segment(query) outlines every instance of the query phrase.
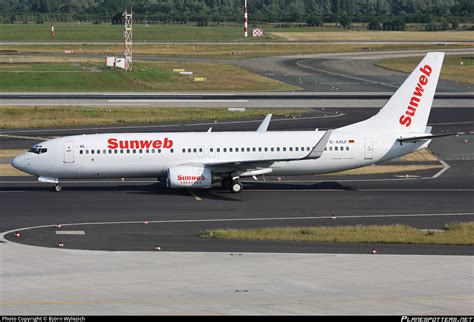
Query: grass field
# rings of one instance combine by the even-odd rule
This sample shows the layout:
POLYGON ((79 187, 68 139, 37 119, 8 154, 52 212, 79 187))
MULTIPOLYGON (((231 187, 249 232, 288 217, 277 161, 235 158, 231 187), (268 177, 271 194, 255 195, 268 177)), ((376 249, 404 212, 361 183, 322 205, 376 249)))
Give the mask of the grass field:
POLYGON ((412 31, 335 31, 329 32, 325 31, 317 32, 278 31, 270 33, 274 36, 290 41, 441 41, 465 41, 474 43, 474 31, 446 31, 434 32, 412 31))
MULTIPOLYGON (((234 44, 150 44, 146 45, 140 44, 135 44, 133 48, 135 57, 140 55, 170 56, 237 59, 256 57, 262 57, 282 55, 303 54, 332 53, 335 52, 362 52, 396 50, 440 50, 462 48, 472 48, 472 45, 419 44, 415 43, 411 44, 350 44, 280 43, 236 43, 234 44)), ((48 45, 29 45, 5 44, 0 46, 0 62, 8 62, 10 58, 15 58, 15 56, 9 56, 9 53, 28 53, 32 52, 39 53, 53 53, 64 54, 64 51, 72 51, 75 53, 67 56, 73 57, 78 54, 122 55, 123 49, 123 45, 104 44, 100 45, 96 44, 48 45)))
MULTIPOLYGON (((194 25, 182 25, 162 24, 154 25, 134 24, 133 36, 135 42, 215 42, 219 41, 236 42, 253 42, 279 40, 302 41, 314 40, 333 41, 358 40, 365 41, 393 40, 412 41, 474 41, 474 32, 470 31, 416 32, 410 31, 406 32, 386 31, 365 31, 348 30, 337 28, 323 28, 317 27, 309 28, 293 27, 287 28, 263 27, 265 36, 260 38, 243 38, 243 31, 241 26, 228 26, 224 25, 216 26, 199 27, 194 25)), ((96 25, 88 23, 55 23, 56 38, 51 38, 51 25, 47 24, 3 24, 0 36, 0 41, 17 42, 109 42, 122 42, 123 25, 112 25, 107 23, 96 25)))
POLYGON ((70 92, 98 92, 135 91, 139 92, 154 91, 204 91, 279 91, 296 90, 300 88, 257 75, 245 70, 226 64, 195 62, 169 62, 135 63, 133 72, 126 72, 107 68, 102 60, 85 60, 54 62, 48 62, 44 59, 39 59, 35 62, 30 58, 15 57, 13 63, 6 63, 0 64, 0 92, 40 92, 44 91, 59 92, 63 91, 70 92), (184 76, 172 70, 178 68, 193 72, 193 76, 184 76), (194 76, 205 77, 206 81, 200 82, 194 81, 194 76))
POLYGON ((239 119, 262 118, 267 114, 271 113, 275 116, 299 116, 310 110, 304 109, 248 109, 244 112, 231 112, 223 108, 211 108, 207 109, 195 108, 160 108, 138 107, 48 107, 44 106, 38 107, 27 106, 13 107, 0 106, 0 129, 29 128, 38 128, 92 126, 169 123, 174 122, 208 121, 219 120, 239 119))
MULTIPOLYGON (((450 56, 445 56, 441 72, 441 79, 474 84, 474 56, 470 55, 454 56, 456 55, 448 55, 450 56)), ((379 66, 390 69, 410 73, 419 62, 420 58, 418 57, 412 57, 408 58, 401 58, 382 60, 376 63, 379 66)))
MULTIPOLYGON (((123 42, 123 25, 100 24, 96 25, 88 23, 55 23, 56 38, 52 38, 50 33, 51 29, 51 24, 4 24, 1 26, 0 41, 11 41, 26 42, 30 41, 39 42, 123 42)), ((250 37, 246 39, 243 36, 243 28, 236 26, 222 26, 200 27, 193 25, 178 25, 166 24, 154 25, 134 24, 133 29, 133 40, 136 42, 174 42, 187 41, 191 42, 200 41, 212 42, 219 41, 253 41, 264 40, 261 38, 254 38, 250 37)))
POLYGON ((360 225, 354 226, 318 227, 285 227, 250 229, 224 229, 208 230, 199 234, 200 237, 207 238, 227 239, 250 240, 266 240, 312 242, 360 243, 384 243, 407 244, 437 244, 460 245, 474 245, 474 223, 464 223, 448 224, 444 232, 423 231, 404 225, 376 226, 364 226, 360 225))

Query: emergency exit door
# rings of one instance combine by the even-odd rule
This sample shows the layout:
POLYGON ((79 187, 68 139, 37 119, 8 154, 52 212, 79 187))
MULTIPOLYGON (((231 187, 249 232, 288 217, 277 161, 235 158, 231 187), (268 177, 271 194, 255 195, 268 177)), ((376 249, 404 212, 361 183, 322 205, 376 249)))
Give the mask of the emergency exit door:
POLYGON ((365 138, 364 145, 364 158, 367 160, 373 159, 373 139, 371 138, 365 138))
POLYGON ((68 142, 64 142, 64 163, 74 163, 74 145, 72 141, 66 141, 68 142))

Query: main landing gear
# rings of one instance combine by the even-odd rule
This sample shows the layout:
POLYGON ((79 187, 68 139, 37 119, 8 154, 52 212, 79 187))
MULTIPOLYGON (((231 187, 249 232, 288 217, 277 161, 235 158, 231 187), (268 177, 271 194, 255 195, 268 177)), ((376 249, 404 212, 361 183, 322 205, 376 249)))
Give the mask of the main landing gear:
POLYGON ((62 190, 62 186, 58 183, 59 184, 55 184, 55 187, 54 185, 53 189, 55 192, 60 192, 62 190))
POLYGON ((223 189, 228 190, 233 193, 239 193, 243 190, 243 186, 239 180, 237 179, 239 178, 233 179, 231 177, 227 177, 222 179, 222 187, 223 189))

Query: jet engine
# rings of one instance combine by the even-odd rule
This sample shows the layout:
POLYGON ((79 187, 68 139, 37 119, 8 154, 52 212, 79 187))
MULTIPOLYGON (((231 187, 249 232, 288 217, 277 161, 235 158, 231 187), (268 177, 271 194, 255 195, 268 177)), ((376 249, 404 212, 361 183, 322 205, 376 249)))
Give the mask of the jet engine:
POLYGON ((203 189, 210 188, 213 182, 212 173, 210 169, 205 167, 195 166, 177 166, 169 169, 168 168, 166 182, 168 188, 198 188, 203 189))

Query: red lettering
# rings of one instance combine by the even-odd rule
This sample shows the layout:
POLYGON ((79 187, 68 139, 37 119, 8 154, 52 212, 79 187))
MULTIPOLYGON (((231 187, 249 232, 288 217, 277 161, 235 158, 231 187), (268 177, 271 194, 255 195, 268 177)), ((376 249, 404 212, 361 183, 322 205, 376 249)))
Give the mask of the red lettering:
POLYGON ((420 98, 423 94, 424 90, 424 88, 418 83, 413 94, 413 95, 420 96, 420 98))
POLYGON ((153 143, 153 148, 154 148, 158 149, 162 147, 162 141, 160 140, 155 140, 153 143))
POLYGON ((150 145, 151 147, 153 141, 149 140, 145 140, 147 141, 140 141, 140 147, 143 148, 150 148, 150 145))
POLYGON ((171 148, 173 145, 173 141, 167 138, 165 138, 164 141, 164 148, 171 148))
POLYGON ((420 68, 420 71, 426 75, 426 76, 430 76, 431 72, 432 72, 432 68, 428 65, 426 65, 422 68, 420 68))
POLYGON ((416 109, 413 107, 409 106, 406 111, 405 114, 409 116, 413 116, 412 117, 415 115, 416 109))
POLYGON ((118 147, 117 140, 117 139, 112 138, 108 140, 108 148, 111 149, 116 149, 118 147))
POLYGON ((133 140, 131 141, 130 142, 130 148, 133 149, 139 148, 139 141, 137 140, 133 140))
POLYGON ((404 126, 409 127, 411 123, 411 117, 403 115, 402 115, 399 120, 399 121, 401 125, 406 125, 404 126))
POLYGON ((425 75, 420 75, 419 80, 411 98, 409 105, 406 110, 404 115, 400 116, 399 123, 408 127, 412 124, 412 117, 414 117, 416 112, 416 108, 417 108, 422 97, 424 92, 424 86, 428 84, 429 78, 432 72, 431 66, 426 65, 419 70, 425 75))
POLYGON ((158 149, 163 148, 167 149, 172 148, 174 143, 171 139, 167 138, 163 140, 119 140, 115 138, 111 138, 107 140, 109 150, 110 149, 118 149, 116 148, 125 149, 130 149, 128 148, 134 149, 143 148, 147 149, 151 147, 158 149))
POLYGON ((421 75, 419 79, 419 83, 423 86, 424 86, 428 83, 428 79, 425 75, 421 75))
POLYGON ((129 147, 129 141, 119 141, 120 149, 128 149, 129 147))

